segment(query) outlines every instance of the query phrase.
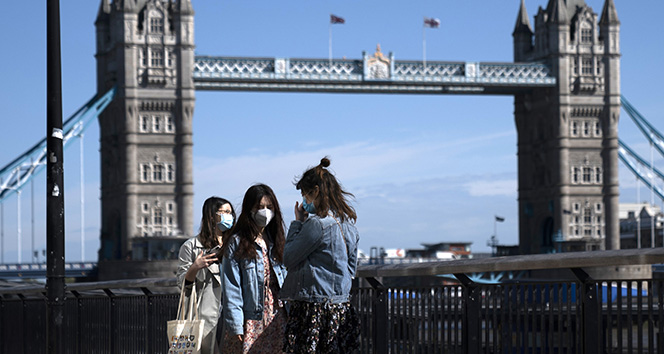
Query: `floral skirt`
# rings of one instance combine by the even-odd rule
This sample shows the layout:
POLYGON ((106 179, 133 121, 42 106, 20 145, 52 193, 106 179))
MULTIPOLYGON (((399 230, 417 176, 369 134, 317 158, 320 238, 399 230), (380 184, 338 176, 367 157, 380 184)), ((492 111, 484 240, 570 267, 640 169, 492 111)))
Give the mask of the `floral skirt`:
POLYGON ((360 329, 358 317, 349 302, 337 304, 327 303, 315 303, 299 301, 292 301, 290 307, 283 348, 284 352, 289 353, 350 353, 359 348, 359 341, 360 329))

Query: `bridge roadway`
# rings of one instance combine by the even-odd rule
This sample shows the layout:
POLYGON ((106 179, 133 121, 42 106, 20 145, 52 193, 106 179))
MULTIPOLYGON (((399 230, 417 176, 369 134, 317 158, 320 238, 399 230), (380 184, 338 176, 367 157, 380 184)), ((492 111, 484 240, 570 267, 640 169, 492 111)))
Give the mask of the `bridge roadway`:
MULTIPOLYGON (((22 264, 0 264, 0 278, 26 278, 31 279, 44 278, 46 277, 47 265, 46 263, 24 263, 22 264)), ((88 277, 97 270, 97 262, 71 262, 69 263, 65 263, 65 277, 88 277)))
POLYGON ((199 56, 195 58, 193 77, 196 90, 320 92, 367 93, 453 94, 496 94, 511 95, 535 88, 548 88, 556 85, 556 79, 547 65, 542 63, 491 63, 469 62, 445 62, 395 61, 393 55, 386 57, 378 50, 372 57, 364 53, 362 60, 344 59, 310 59, 227 57, 199 56))

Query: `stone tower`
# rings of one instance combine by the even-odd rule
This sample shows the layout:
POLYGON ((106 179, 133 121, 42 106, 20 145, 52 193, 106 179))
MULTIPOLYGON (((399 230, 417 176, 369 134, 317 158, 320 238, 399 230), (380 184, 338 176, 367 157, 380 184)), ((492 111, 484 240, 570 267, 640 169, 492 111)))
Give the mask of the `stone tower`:
POLYGON ((535 90, 515 95, 515 120, 518 133, 519 209, 519 240, 521 253, 526 254, 565 251, 619 248, 618 191, 618 122, 620 110, 620 56, 619 35, 620 25, 613 0, 606 0, 600 17, 582 0, 550 0, 545 10, 540 7, 535 17, 535 27, 532 31, 525 5, 522 0, 514 32, 514 59, 518 62, 543 62, 549 64, 557 81, 556 88, 535 90))
POLYGON ((118 87, 116 97, 99 118, 101 165, 101 245, 98 261, 163 259, 172 256, 174 245, 163 247, 171 239, 193 234, 192 209, 193 189, 192 166, 192 119, 194 108, 194 86, 192 76, 194 56, 193 10, 190 0, 102 0, 96 22, 97 46, 97 90, 102 93, 114 86, 118 87))

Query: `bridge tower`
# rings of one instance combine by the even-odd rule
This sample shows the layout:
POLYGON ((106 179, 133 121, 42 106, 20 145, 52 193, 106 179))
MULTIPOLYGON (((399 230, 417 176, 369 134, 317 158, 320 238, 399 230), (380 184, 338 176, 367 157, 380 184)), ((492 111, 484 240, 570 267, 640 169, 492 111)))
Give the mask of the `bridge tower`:
POLYGON ((95 24, 97 36, 97 92, 103 92, 116 85, 118 90, 115 99, 99 118, 101 165, 101 247, 99 253, 99 261, 160 259, 168 256, 168 251, 177 251, 178 237, 193 234, 192 119, 195 101, 192 71, 194 56, 194 14, 190 0, 102 0, 95 24))
POLYGON ((613 0, 606 0, 600 17, 582 0, 550 0, 546 8, 539 8, 535 17, 535 28, 533 33, 523 0, 522 0, 513 34, 515 62, 543 62, 548 63, 557 79, 556 88, 540 89, 515 95, 515 119, 518 135, 519 211, 519 236, 520 250, 523 254, 596 249, 619 249, 618 188, 618 137, 617 132, 620 109, 620 49, 619 34, 620 24, 613 0))

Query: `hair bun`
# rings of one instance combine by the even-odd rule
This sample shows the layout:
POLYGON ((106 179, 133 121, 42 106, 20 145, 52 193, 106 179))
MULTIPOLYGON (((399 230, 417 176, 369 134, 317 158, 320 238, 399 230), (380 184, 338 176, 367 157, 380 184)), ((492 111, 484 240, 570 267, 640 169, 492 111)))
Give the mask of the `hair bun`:
POLYGON ((323 168, 326 168, 330 166, 330 159, 329 161, 328 157, 325 157, 321 159, 320 164, 323 168))

